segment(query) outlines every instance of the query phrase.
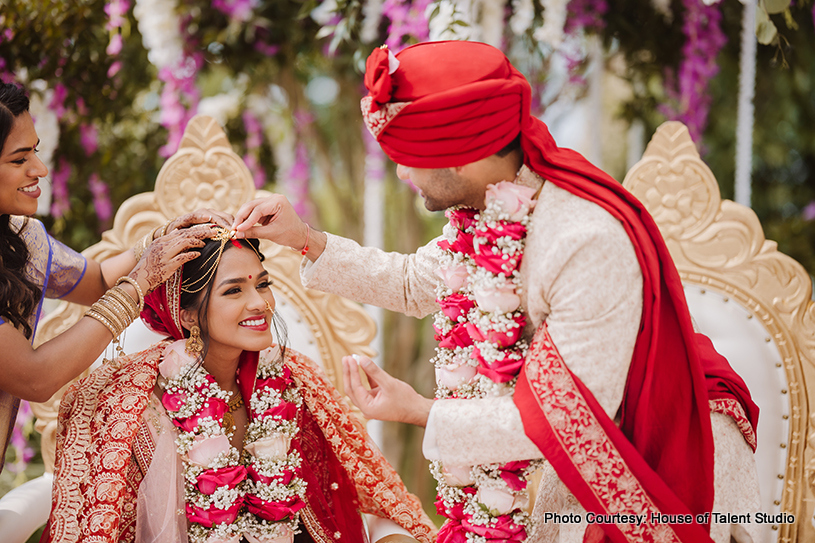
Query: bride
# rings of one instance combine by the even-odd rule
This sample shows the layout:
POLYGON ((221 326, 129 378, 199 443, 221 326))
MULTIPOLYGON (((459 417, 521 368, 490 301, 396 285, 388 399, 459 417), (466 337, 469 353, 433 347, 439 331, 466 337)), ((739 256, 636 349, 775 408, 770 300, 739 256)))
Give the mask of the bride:
POLYGON ((44 541, 222 542, 367 542, 362 512, 400 525, 402 535, 390 535, 380 541, 432 541, 434 529, 416 497, 411 495, 324 375, 308 358, 285 347, 285 338, 273 345, 271 330, 284 330, 274 313, 275 302, 256 240, 235 240, 223 229, 215 239, 209 240, 196 258, 145 299, 142 319, 154 330, 169 337, 144 351, 108 362, 69 389, 61 403, 52 511, 44 541))

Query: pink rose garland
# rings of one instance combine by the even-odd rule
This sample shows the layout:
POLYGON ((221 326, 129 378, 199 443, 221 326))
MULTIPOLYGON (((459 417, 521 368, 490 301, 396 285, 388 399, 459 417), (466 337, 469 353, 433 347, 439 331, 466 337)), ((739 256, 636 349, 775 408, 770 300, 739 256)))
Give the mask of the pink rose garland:
POLYGON ((287 367, 283 366, 276 351, 267 350, 261 353, 255 386, 250 402, 250 412, 258 414, 247 426, 244 451, 242 455, 230 444, 231 428, 223 429, 224 414, 229 410, 228 401, 230 394, 222 390, 211 375, 184 351, 184 340, 167 346, 159 367, 164 391, 161 402, 175 426, 179 427, 178 452, 183 459, 186 503, 185 510, 189 523, 188 536, 190 543, 232 542, 241 540, 291 543, 299 522, 297 512, 304 507, 305 483, 299 475, 300 456, 291 445, 299 430, 296 419, 301 400, 287 367))
MULTIPOLYGON (((483 213, 473 209, 447 210, 449 223, 438 246, 443 252, 437 276, 442 280, 436 290, 441 311, 435 316, 434 327, 439 345, 434 362, 437 374, 437 398, 481 398, 512 391, 526 355, 527 346, 521 338, 526 319, 521 306, 519 269, 522 262, 529 215, 534 205, 534 189, 506 181, 488 187, 483 213)), ((526 475, 538 467, 534 462, 512 462, 502 466, 443 466, 437 461, 430 468, 438 482, 437 511, 448 519, 437 536, 440 543, 468 543, 472 541, 524 541, 527 537, 528 516, 522 509, 527 500, 526 475)))

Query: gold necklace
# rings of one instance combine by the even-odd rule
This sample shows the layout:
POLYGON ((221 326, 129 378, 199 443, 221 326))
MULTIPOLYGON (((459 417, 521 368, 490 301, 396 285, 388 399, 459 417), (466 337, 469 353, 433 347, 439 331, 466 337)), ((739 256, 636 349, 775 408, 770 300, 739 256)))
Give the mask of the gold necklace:
POLYGON ((236 429, 232 413, 236 411, 243 406, 243 399, 240 391, 233 392, 233 394, 228 403, 228 411, 224 415, 222 427, 228 431, 229 431, 231 427, 232 432, 236 429))

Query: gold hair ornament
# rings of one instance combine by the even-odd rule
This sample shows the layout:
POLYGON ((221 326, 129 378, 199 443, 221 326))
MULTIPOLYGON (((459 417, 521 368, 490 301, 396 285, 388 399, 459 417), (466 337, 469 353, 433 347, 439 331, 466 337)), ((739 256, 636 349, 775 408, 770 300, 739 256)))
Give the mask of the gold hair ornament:
MULTIPOLYGON (((181 284, 181 291, 187 293, 196 293, 202 290, 210 281, 214 276, 227 243, 231 242, 238 247, 242 247, 236 238, 236 232, 219 226, 215 226, 216 234, 212 239, 216 241, 220 242, 220 246, 204 263, 202 267, 209 265, 207 271, 199 278, 193 281, 186 281, 181 284)), ((261 255, 253 245, 249 244, 260 260, 261 255)))

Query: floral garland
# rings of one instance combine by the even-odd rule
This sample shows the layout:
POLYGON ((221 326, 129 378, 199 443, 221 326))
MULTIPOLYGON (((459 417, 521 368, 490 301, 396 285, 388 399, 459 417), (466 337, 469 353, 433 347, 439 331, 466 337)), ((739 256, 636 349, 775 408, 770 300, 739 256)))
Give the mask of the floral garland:
POLYGON ((185 487, 186 516, 189 522, 188 535, 190 543, 237 543, 243 536, 251 543, 276 543, 291 542, 299 524, 298 512, 304 505, 306 483, 299 475, 301 457, 291 443, 299 431, 296 418, 302 400, 293 382, 289 368, 283 365, 277 348, 268 349, 260 353, 255 387, 248 407, 255 416, 247 427, 242 455, 230 443, 232 429, 223 429, 223 423, 231 393, 221 389, 210 374, 192 357, 185 352, 185 341, 172 342, 166 349, 159 370, 163 378, 159 383, 164 390, 161 401, 172 421, 180 430, 176 441, 178 453, 182 458, 185 487))
MULTIPOLYGON (((520 300, 521 284, 520 269, 535 189, 504 181, 487 187, 484 212, 468 208, 448 209, 444 237, 438 244, 443 253, 437 273, 441 280, 437 288, 437 298, 442 310, 435 316, 434 327, 439 345, 434 361, 437 377, 436 398, 472 399, 512 394, 529 346, 521 337, 526 321, 520 300)), ((438 534, 438 542, 463 541, 482 543, 493 540, 524 541, 528 536, 529 514, 522 510, 528 502, 526 477, 541 466, 539 461, 519 461, 502 465, 496 464, 467 467, 444 466, 439 462, 432 462, 431 471, 438 482, 437 512, 449 519, 438 534)))

